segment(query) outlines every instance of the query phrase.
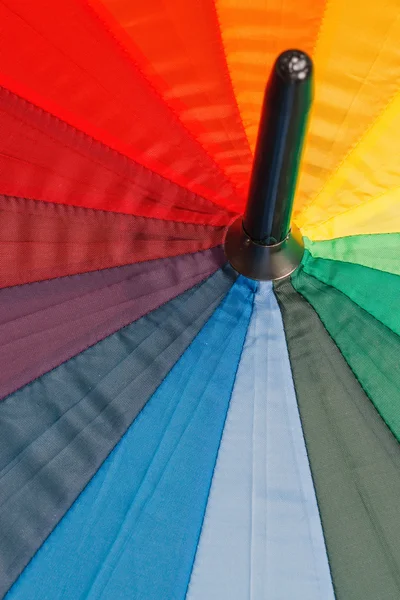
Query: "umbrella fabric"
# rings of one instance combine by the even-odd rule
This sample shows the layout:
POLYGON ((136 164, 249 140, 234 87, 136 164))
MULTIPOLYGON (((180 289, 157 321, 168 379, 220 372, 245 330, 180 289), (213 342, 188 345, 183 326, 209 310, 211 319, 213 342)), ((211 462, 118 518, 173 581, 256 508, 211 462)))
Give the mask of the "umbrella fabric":
POLYGON ((90 597, 127 597, 131 594, 141 597, 156 598, 163 597, 170 598, 184 596, 189 577, 232 387, 252 307, 252 290, 247 281, 239 280, 146 406, 118 447, 110 456, 54 534, 37 555, 38 567, 31 570, 33 582, 28 571, 15 593, 56 598, 66 594, 90 597), (77 573, 73 590, 68 584, 70 568, 77 573), (51 582, 47 576, 49 565, 53 574, 51 582), (157 561, 151 559, 156 549, 157 561), (114 488, 118 484, 118 493, 114 495, 114 488))
POLYGON ((250 582, 252 593, 266 597, 278 589, 288 598, 295 588, 304 597, 334 597, 324 542, 325 537, 334 584, 348 598, 372 597, 378 589, 389 598, 398 591, 393 563, 398 555, 398 533, 392 522, 397 512, 399 446, 366 395, 312 307, 287 282, 278 284, 275 292, 280 303, 285 330, 270 285, 261 285, 252 301, 252 284, 241 279, 170 373, 114 451, 22 575, 8 596, 24 598, 30 589, 35 597, 126 597, 131 589, 138 596, 153 598, 162 590, 166 597, 184 597, 189 580, 188 597, 206 597, 210 590, 221 590, 222 597, 242 598, 250 582), (214 439, 203 409, 216 427, 219 402, 224 402, 221 417, 226 423, 217 459, 222 428, 214 439), (204 520, 199 542, 188 539, 193 528, 204 520), (370 573, 364 586, 354 586, 354 577, 362 579, 366 563, 370 573), (211 467, 199 466, 213 448, 211 467), (292 384, 284 335, 287 341, 294 379, 292 384), (237 375, 228 410, 228 401, 237 368, 237 375), (220 359, 231 374, 221 373, 220 359), (193 510, 202 497, 200 514, 193 510), (196 557, 188 550, 197 546, 196 557), (236 353, 228 344, 236 342, 236 353), (232 578, 232 568, 240 573, 232 578), (307 442, 308 463, 303 434, 307 442), (231 317, 238 323, 232 328, 231 317))
POLYGON ((1 287, 5 287, 119 266, 204 250, 222 243, 224 236, 224 227, 199 227, 190 223, 173 222, 118 214, 63 205, 59 205, 3 196, 0 200, 0 211, 2 226, 0 236, 1 249, 0 260, 1 287))
POLYGON ((270 283, 262 283, 255 297, 253 312, 232 396, 195 563, 187 598, 193 599, 213 597, 240 598, 252 597, 261 598, 275 597, 277 589, 281 597, 334 598, 321 524, 294 389, 280 312, 270 283))
POLYGON ((344 358, 310 304, 297 293, 290 282, 278 284, 276 292, 281 307, 301 417, 318 499, 335 590, 338 598, 357 600, 363 598, 395 598, 399 592, 399 538, 396 499, 400 490, 399 462, 400 452, 398 443, 351 371, 344 358))
POLYGON ((50 280, 45 285, 21 286, 5 289, 0 296, 0 330, 2 338, 0 353, 3 369, 0 378, 0 396, 4 397, 29 382, 137 319, 205 279, 214 272, 224 263, 223 249, 217 248, 200 253, 183 255, 175 258, 137 264, 70 277, 50 280))
POLYGON ((400 596, 400 540, 398 499, 400 495, 400 207, 400 81, 398 0, 377 3, 276 0, 149 0, 142 2, 99 0, 3 0, 0 11, 0 597, 18 600, 96 599, 188 600, 398 600, 400 596), (283 282, 258 283, 239 276, 226 262, 223 247, 227 227, 244 211, 265 84, 277 54, 293 46, 309 52, 315 66, 315 95, 294 205, 293 221, 301 230, 306 248, 300 268, 283 282))
POLYGON ((3 429, 2 443, 1 484, 2 574, 1 580, 2 591, 6 591, 10 581, 19 573, 84 487, 181 355, 224 297, 234 278, 233 273, 221 271, 198 288, 193 288, 170 303, 99 343, 6 398, 0 406, 3 429), (25 537, 22 546, 20 537, 21 531, 25 537), (27 428, 21 426, 22 422, 30 424, 27 428), (75 376, 70 382, 71 369, 75 376))
POLYGON ((394 234, 363 235, 358 235, 322 241, 312 241, 305 238, 305 244, 314 258, 325 258, 337 261, 353 263, 400 275, 400 266, 397 257, 397 249, 400 242, 400 234, 393 233, 394 234))
POLYGON ((368 395, 378 409, 385 421, 397 437, 399 437, 399 409, 397 401, 398 396, 400 372, 398 368, 398 336, 337 291, 300 272, 294 281, 294 285, 304 296, 316 310, 322 321, 368 395))

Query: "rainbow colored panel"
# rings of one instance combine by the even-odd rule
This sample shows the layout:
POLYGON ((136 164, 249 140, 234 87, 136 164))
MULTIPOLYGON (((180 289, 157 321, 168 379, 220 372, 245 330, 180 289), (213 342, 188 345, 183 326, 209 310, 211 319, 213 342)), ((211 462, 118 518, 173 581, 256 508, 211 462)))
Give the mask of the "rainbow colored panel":
POLYGON ((0 13, 0 598, 19 600, 400 600, 400 5, 398 1, 282 0, 149 0, 142 2, 127 0, 3 0, 0 13), (295 199, 293 221, 300 229, 307 247, 300 267, 287 279, 273 283, 248 280, 228 265, 223 248, 227 228, 245 208, 265 84, 278 53, 296 47, 310 54, 316 67, 314 100, 295 199))

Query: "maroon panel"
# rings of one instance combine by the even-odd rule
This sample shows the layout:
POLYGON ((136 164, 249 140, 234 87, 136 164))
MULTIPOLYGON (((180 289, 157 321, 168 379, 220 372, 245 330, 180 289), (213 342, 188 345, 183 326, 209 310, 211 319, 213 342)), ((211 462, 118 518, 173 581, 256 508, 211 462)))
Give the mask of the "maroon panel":
POLYGON ((2 196, 0 200, 0 288, 46 279, 161 258, 187 253, 191 253, 221 244, 224 234, 224 228, 219 228, 145 218, 21 199, 2 196))

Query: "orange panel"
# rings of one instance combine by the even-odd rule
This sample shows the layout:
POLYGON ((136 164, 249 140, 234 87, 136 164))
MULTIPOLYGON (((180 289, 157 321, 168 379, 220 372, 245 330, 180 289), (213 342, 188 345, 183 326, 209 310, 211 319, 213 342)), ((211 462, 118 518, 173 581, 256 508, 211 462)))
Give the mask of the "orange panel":
POLYGON ((215 8, 214 0, 191 1, 185 0, 148 0, 141 2, 125 0, 89 0, 90 3, 136 63, 184 124, 234 183, 240 188, 247 188, 252 158, 234 94, 224 54, 215 8))
POLYGON ((216 0, 216 6, 221 24, 222 36, 227 56, 227 60, 242 117, 251 147, 254 149, 258 128, 258 124, 265 85, 274 62, 278 54, 290 48, 297 48, 312 54, 325 8, 325 0, 243 0, 216 0))

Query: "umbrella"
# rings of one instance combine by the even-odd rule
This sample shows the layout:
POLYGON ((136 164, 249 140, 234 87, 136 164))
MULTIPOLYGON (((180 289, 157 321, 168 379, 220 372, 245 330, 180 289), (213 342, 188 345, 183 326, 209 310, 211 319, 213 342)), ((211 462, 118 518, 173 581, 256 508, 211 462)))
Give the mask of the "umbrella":
POLYGON ((400 5, 394 0, 377 3, 276 0, 131 1, 127 0, 3 0, 0 9, 0 595, 8 600, 65 599, 207 600, 212 599, 397 600, 400 596, 400 449, 400 319, 399 90, 400 5))

